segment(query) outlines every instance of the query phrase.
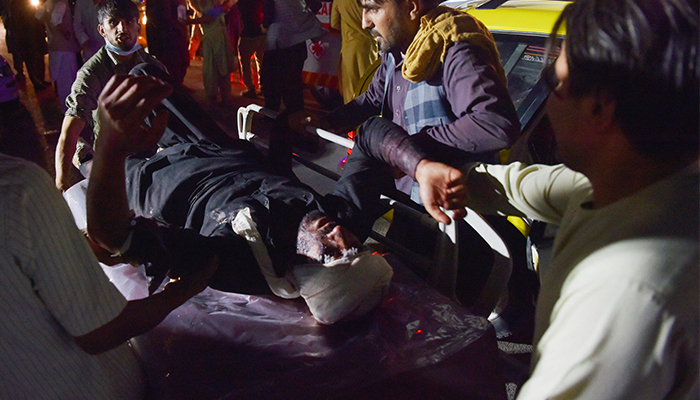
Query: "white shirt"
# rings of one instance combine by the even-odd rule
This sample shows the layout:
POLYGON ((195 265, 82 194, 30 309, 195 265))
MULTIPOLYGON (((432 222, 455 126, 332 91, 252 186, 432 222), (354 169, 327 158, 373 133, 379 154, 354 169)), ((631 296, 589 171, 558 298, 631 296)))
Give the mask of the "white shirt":
POLYGON ((0 282, 0 399, 135 399, 144 397, 144 380, 132 349, 125 345, 96 356, 89 355, 78 347, 72 338, 86 334, 114 319, 125 308, 126 300, 107 279, 82 234, 77 228, 68 208, 46 172, 38 166, 0 154, 0 266, 2 270, 0 282))
POLYGON ((530 166, 514 164, 509 166, 480 166, 470 171, 469 186, 475 199, 469 206, 481 212, 501 210, 509 214, 521 214, 558 225, 551 263, 540 271, 541 284, 536 313, 532 374, 519 394, 518 399, 698 399, 699 273, 699 193, 697 164, 620 201, 598 209, 586 208, 592 194, 590 184, 585 177, 562 166, 530 166))

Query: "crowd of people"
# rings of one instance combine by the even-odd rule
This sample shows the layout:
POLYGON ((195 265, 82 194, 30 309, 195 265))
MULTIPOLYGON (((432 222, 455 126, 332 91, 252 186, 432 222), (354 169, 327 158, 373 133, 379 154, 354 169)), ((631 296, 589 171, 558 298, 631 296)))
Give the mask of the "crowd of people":
MULTIPOLYGON (((280 80, 268 86, 268 107, 275 109, 274 103, 281 103, 281 97, 277 93, 279 87, 290 87, 287 93, 296 93, 301 82, 300 73, 305 57, 305 45, 297 46, 295 67, 292 74, 275 62, 275 51, 289 46, 279 42, 291 36, 295 46, 309 39, 321 37, 326 32, 315 17, 321 2, 301 2, 290 7, 289 1, 235 0, 203 2, 198 0, 154 0, 145 3, 145 34, 147 38, 148 52, 162 62, 174 81, 182 84, 190 61, 196 57, 203 58, 203 82, 210 105, 231 105, 231 74, 238 71, 247 90, 241 95, 256 99, 263 89, 260 74, 264 74, 262 65, 265 50, 273 51, 273 56, 268 64, 271 72, 266 79, 280 80), (273 33, 268 37, 267 32, 271 25, 273 33), (305 19, 307 25, 300 24, 301 18, 305 19), (263 7, 266 16, 263 22, 263 7)), ((106 42, 96 28, 101 22, 97 14, 98 0, 44 0, 35 6, 24 0, 2 0, 0 11, 6 31, 6 40, 17 78, 24 79, 26 73, 37 92, 54 84, 61 112, 66 112, 65 101, 78 69, 92 57, 106 42), (44 80, 44 57, 49 54, 50 83, 44 80)), ((286 93, 288 108, 298 108, 298 99, 286 93)), ((282 61, 286 61, 287 54, 283 54, 282 61)), ((371 52, 371 47, 364 51, 371 52)))
MULTIPOLYGON (((55 183, 43 169, 17 157, 0 155, 2 235, 0 297, 0 398, 144 398, 144 379, 126 340, 151 329, 173 310, 208 286, 235 292, 304 298, 312 315, 322 324, 355 320, 381 305, 393 272, 385 258, 367 251, 362 244, 375 220, 386 211, 380 194, 403 196, 420 205, 437 221, 448 224, 463 218, 467 206, 483 214, 525 216, 557 226, 552 259, 540 269, 530 376, 518 392, 517 399, 695 399, 700 395, 700 149, 699 9, 697 2, 686 0, 575 0, 566 6, 551 32, 550 45, 563 24, 567 31, 558 58, 541 73, 551 89, 545 108, 557 142, 558 165, 498 164, 496 153, 511 146, 522 133, 494 40, 488 29, 473 16, 441 5, 439 0, 358 0, 362 28, 377 42, 381 63, 367 91, 324 116, 307 116, 300 105, 302 52, 300 44, 323 33, 313 3, 265 0, 240 10, 262 10, 262 28, 239 30, 233 42, 226 17, 237 1, 198 0, 192 19, 184 3, 152 3, 154 26, 155 53, 146 53, 136 41, 141 27, 137 6, 129 0, 103 0, 96 5, 96 29, 105 42, 77 71, 65 101, 66 110, 55 157, 55 183), (225 136, 181 85, 182 67, 187 60, 187 24, 202 24, 204 35, 205 88, 209 101, 228 101, 235 44, 249 55, 263 53, 261 80, 266 107, 285 110, 274 124, 267 158, 250 143, 225 136), (298 180, 290 170, 291 147, 305 136, 308 123, 342 134, 356 127, 356 144, 332 193, 321 195, 298 180), (149 275, 174 280, 144 300, 126 301, 105 277, 96 259, 104 253, 152 265, 149 275), (70 168, 75 159, 87 181, 87 232, 79 232, 60 193, 73 183, 70 168)), ((86 35, 78 40, 70 17, 79 14, 67 0, 47 0, 38 14, 46 28, 51 78, 63 82, 90 46, 86 35)), ((4 112, 0 114, 0 138, 28 126, 16 122, 26 114, 4 112)), ((35 62, 23 59, 36 90, 45 83, 30 70, 35 62)), ((246 77, 247 98, 258 95, 246 77)))

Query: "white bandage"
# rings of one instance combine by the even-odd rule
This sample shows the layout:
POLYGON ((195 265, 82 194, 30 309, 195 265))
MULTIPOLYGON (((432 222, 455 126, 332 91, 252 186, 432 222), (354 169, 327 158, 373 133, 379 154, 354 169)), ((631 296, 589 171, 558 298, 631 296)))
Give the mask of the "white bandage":
POLYGON ((315 263, 295 266, 293 272, 301 293, 316 320, 324 324, 332 324, 339 321, 355 319, 364 315, 380 303, 393 275, 393 269, 383 257, 365 252, 325 265, 315 263))
POLYGON ((266 248, 251 216, 249 208, 245 208, 238 213, 232 224, 235 232, 246 239, 271 290, 278 296, 285 298, 303 297, 315 319, 322 324, 331 324, 343 320, 351 320, 365 315, 380 303, 393 275, 393 269, 383 257, 364 252, 358 254, 350 253, 341 258, 325 264, 315 263, 298 265, 284 277, 278 277, 275 273, 266 248))
POLYGON ((235 233, 245 238, 250 246, 260 269, 270 288, 274 294, 280 297, 289 299, 299 297, 299 291, 295 284, 286 277, 278 277, 275 272, 270 258, 263 240, 256 227, 251 215, 250 209, 247 207, 239 212, 232 223, 232 226, 235 233))

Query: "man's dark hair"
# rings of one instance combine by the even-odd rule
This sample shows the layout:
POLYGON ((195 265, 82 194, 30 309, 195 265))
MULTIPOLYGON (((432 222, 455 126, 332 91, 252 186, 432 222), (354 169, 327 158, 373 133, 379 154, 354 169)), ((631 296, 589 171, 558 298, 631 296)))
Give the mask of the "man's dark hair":
MULTIPOLYGON (((422 0, 425 5, 429 8, 431 9, 438 6, 443 0, 422 0)), ((382 5, 388 1, 392 1, 392 2, 397 5, 406 0, 372 0, 372 2, 378 5, 382 5)), ((362 8, 362 0, 356 0, 357 4, 362 8)))
POLYGON ((104 20, 115 17, 129 20, 138 19, 139 15, 138 7, 132 0, 102 0, 97 6, 97 15, 99 23, 102 24, 104 20))
POLYGON ((565 40, 569 74, 569 96, 608 95, 616 104, 615 115, 625 134, 639 153, 660 160, 684 160, 698 158, 700 92, 698 73, 699 54, 698 45, 698 2, 691 0, 576 0, 565 8, 554 28, 550 39, 552 43, 560 26, 566 24, 567 35, 565 40))

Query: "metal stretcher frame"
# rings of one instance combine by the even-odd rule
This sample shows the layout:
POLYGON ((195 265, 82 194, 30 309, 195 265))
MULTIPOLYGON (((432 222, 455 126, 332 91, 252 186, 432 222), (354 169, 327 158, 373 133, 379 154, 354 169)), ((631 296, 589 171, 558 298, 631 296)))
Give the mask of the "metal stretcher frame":
MULTIPOLYGON (((153 331, 129 340, 147 378, 149 399, 285 399, 323 400, 378 399, 414 400, 426 398, 499 400, 507 398, 500 363, 494 327, 483 317, 443 295, 413 274, 391 253, 385 256, 395 271, 386 297, 380 307, 358 321, 328 326, 318 324, 302 299, 284 299, 271 295, 249 295, 223 292, 208 288, 172 312, 153 331)), ((105 274, 127 299, 134 300, 148 296, 149 281, 142 266, 119 264, 111 266, 102 265, 105 274)), ((88 183, 85 179, 63 194, 80 229, 86 226, 85 199, 88 183)), ((195 107, 176 110, 171 116, 180 119, 193 117, 193 126, 202 129, 217 129, 196 116, 201 110, 195 107)), ((186 103, 168 101, 168 108, 187 107, 186 103)))
MULTIPOLYGON (((495 318, 507 301, 507 287, 512 269, 512 261, 509 249, 503 240, 484 218, 474 211, 467 208, 467 214, 463 219, 484 239, 494 252, 494 264, 485 284, 473 307, 479 314, 495 318)), ((426 279, 427 283, 448 297, 456 300, 455 287, 458 264, 458 237, 455 223, 448 225, 437 223, 440 233, 434 258, 426 279)), ((259 114, 272 119, 277 117, 278 113, 255 104, 239 108, 237 116, 239 139, 250 140, 257 136, 251 131, 254 114, 259 114)), ((404 258, 415 259, 422 256, 416 254, 404 246, 373 231, 370 236, 404 258)), ((354 145, 353 141, 316 127, 307 127, 307 130, 332 143, 352 150, 354 145)), ((398 207, 418 219, 425 218, 424 214, 393 199, 382 197, 392 207, 398 207)), ((314 168, 313 161, 304 159, 296 155, 297 160, 329 178, 337 180, 337 176, 320 166, 314 168)))

